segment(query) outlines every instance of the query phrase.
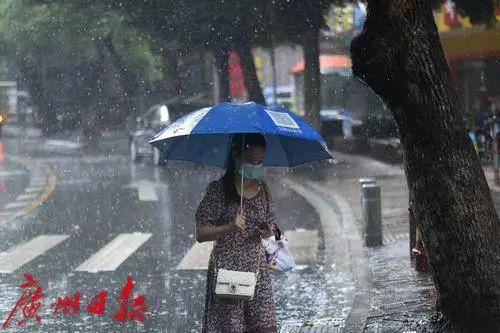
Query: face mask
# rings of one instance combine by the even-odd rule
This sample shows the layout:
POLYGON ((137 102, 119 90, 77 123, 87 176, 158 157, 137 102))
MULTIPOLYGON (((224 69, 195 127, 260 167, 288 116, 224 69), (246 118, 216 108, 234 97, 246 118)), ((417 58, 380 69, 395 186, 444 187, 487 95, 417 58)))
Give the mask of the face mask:
POLYGON ((262 164, 256 165, 251 164, 247 163, 243 163, 241 166, 241 173, 244 178, 249 179, 257 179, 262 177, 264 171, 263 166, 262 164))

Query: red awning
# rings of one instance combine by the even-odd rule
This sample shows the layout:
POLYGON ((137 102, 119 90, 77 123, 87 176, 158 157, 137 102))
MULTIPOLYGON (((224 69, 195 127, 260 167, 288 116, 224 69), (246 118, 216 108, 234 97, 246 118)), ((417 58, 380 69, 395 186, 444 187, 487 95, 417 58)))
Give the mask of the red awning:
MULTIPOLYGON (((320 72, 327 72, 332 69, 344 69, 351 68, 351 60, 349 56, 343 55, 320 55, 320 72)), ((289 69, 289 74, 299 74, 304 72, 304 60, 302 59, 289 69)))

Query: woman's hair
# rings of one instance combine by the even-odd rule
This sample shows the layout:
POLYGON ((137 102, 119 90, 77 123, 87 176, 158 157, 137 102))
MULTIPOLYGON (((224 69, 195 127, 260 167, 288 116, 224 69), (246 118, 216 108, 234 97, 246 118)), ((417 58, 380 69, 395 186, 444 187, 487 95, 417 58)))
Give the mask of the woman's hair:
POLYGON ((232 201, 239 201, 240 198, 237 192, 234 184, 234 180, 236 172, 236 168, 235 161, 233 156, 241 157, 242 151, 246 151, 251 147, 259 147, 266 148, 266 141, 263 135, 256 133, 240 133, 232 135, 231 144, 227 164, 226 171, 222 179, 224 190, 225 201, 226 205, 232 201), (244 145, 242 150, 243 143, 244 145))

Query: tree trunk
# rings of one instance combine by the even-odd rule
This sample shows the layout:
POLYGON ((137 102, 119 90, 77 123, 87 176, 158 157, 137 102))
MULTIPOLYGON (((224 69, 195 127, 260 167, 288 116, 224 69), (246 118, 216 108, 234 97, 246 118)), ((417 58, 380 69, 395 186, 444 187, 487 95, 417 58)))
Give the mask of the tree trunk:
POLYGON ((58 130, 57 125, 57 119, 54 110, 51 109, 51 105, 39 100, 35 101, 34 99, 33 103, 37 106, 38 115, 40 120, 41 126, 41 130, 44 137, 49 137, 57 133, 58 130))
POLYGON ((28 67, 29 65, 24 62, 19 62, 19 69, 23 77, 23 81, 30 93, 33 105, 35 105, 37 110, 37 116, 41 124, 41 131, 44 136, 49 137, 57 133, 57 120, 55 111, 49 97, 47 96, 41 83, 44 81, 41 73, 28 67))
POLYGON ((321 104, 321 98, 320 93, 321 89, 320 74, 320 68, 319 57, 320 53, 319 46, 319 24, 318 27, 310 27, 308 32, 306 34, 303 46, 304 51, 304 106, 305 118, 316 130, 320 131, 321 127, 320 118, 319 119, 321 104))
POLYGON ((482 168, 464 127, 460 114, 457 95, 439 40, 431 9, 427 0, 376 0, 368 2, 368 13, 363 32, 350 44, 354 74, 369 85, 388 104, 399 127, 404 154, 406 175, 418 227, 421 232, 432 270, 432 274, 438 293, 438 305, 447 321, 461 324, 464 331, 489 332, 499 327, 500 315, 500 224, 482 168))
POLYGON ((165 69, 164 71, 165 75, 165 82, 172 81, 173 84, 171 84, 170 91, 168 98, 175 96, 182 96, 183 92, 183 83, 181 78, 179 69, 178 56, 174 48, 170 47, 165 50, 163 57, 165 69))
POLYGON ((118 53, 113 43, 112 37, 108 34, 103 40, 101 55, 103 64, 103 71, 102 75, 106 78, 105 80, 106 84, 109 88, 106 92, 111 98, 118 99, 118 108, 122 110, 123 114, 123 119, 136 109, 136 106, 134 102, 134 97, 139 85, 136 81, 135 77, 127 70, 124 60, 118 53), (113 85, 113 81, 109 78, 114 78, 115 83, 113 85))
POLYGON ((246 90, 247 90, 249 100, 253 101, 260 104, 265 105, 265 99, 260 86, 258 79, 255 65, 249 41, 244 37, 235 44, 236 51, 239 56, 240 62, 244 77, 246 90))
POLYGON ((228 65, 229 49, 226 47, 221 47, 214 50, 214 52, 217 72, 219 80, 219 102, 229 101, 231 100, 230 91, 229 78, 228 65))

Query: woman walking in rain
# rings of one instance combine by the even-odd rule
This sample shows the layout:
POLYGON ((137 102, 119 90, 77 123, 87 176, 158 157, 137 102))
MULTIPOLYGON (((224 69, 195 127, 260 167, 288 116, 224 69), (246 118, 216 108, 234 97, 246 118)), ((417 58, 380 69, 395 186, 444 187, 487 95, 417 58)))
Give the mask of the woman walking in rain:
POLYGON ((273 205, 267 184, 260 180, 263 172, 262 164, 266 145, 265 138, 259 134, 250 134, 234 134, 226 172, 222 178, 209 184, 202 200, 196 211, 196 238, 198 242, 215 241, 210 257, 207 275, 206 296, 202 332, 210 333, 277 332, 275 307, 270 273, 261 239, 273 236, 273 205), (247 272, 257 272, 253 299, 228 299, 216 297, 215 290, 218 269, 222 269, 247 272))

